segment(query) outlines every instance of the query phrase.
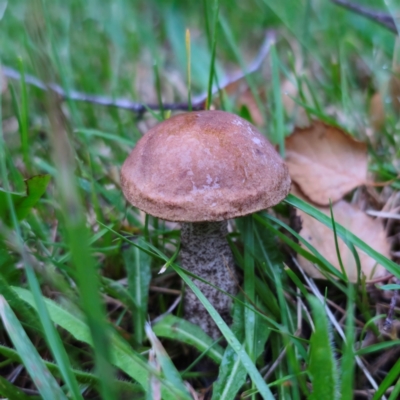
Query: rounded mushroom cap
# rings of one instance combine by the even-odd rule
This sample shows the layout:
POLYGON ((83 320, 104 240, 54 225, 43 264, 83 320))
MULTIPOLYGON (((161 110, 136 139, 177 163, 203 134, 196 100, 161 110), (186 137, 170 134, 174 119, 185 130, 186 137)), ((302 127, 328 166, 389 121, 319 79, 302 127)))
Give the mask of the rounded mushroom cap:
POLYGON ((149 214, 166 220, 187 222, 218 221, 246 215, 273 206, 286 197, 290 189, 290 179, 286 165, 270 143, 252 124, 233 114, 221 111, 200 111, 176 115, 160 123, 148 131, 139 141, 123 165, 121 173, 121 183, 125 198, 135 206, 149 214))

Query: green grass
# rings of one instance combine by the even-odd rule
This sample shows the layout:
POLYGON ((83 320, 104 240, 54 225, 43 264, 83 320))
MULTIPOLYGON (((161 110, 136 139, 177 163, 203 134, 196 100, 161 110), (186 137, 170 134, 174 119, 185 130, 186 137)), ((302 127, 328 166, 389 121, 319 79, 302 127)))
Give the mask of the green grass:
MULTIPOLYGON (((192 101, 201 93, 210 99, 215 87, 231 72, 244 71, 260 49, 267 29, 275 29, 276 41, 261 69, 243 78, 253 94, 265 123, 261 130, 284 153, 284 139, 293 129, 294 117, 285 113, 281 84, 288 79, 297 84, 300 92, 294 99, 311 116, 345 127, 357 138, 369 142, 369 171, 380 181, 394 180, 388 185, 393 194, 400 188, 398 174, 399 119, 386 103, 388 115, 380 133, 373 141, 367 136, 371 93, 384 87, 390 76, 396 36, 379 26, 323 0, 255 0, 233 3, 227 0, 206 0, 195 3, 179 1, 62 1, 16 0, 7 3, 0 21, 0 63, 21 73, 21 80, 8 79, 8 90, 1 95, 0 161, 0 396, 12 399, 40 398, 97 399, 155 399, 191 399, 190 386, 198 391, 205 387, 210 371, 200 367, 212 361, 218 377, 212 399, 252 398, 295 400, 323 397, 349 399, 366 390, 376 398, 396 399, 400 393, 398 357, 390 355, 399 347, 398 333, 386 334, 379 329, 390 301, 387 294, 399 287, 387 285, 387 290, 348 283, 345 274, 337 270, 309 243, 295 232, 288 221, 290 207, 300 209, 330 228, 353 248, 368 254, 398 278, 398 263, 387 259, 309 204, 291 195, 272 213, 263 212, 237 220, 228 238, 244 281, 233 305, 233 324, 228 326, 179 265, 179 226, 143 214, 125 202, 119 182, 119 171, 126 157, 148 127, 171 114, 164 104, 192 101), (67 94, 73 91, 159 105, 159 110, 137 114, 131 111, 72 100, 63 101, 56 95, 28 84, 28 76, 59 84, 67 94), (215 341, 184 319, 181 297, 185 289, 191 286, 221 330, 221 340, 215 341), (330 279, 315 283, 301 274, 292 255, 297 252, 312 262, 330 279)), ((213 96, 218 105, 249 118, 251 110, 240 108, 222 91, 213 96)), ((370 1, 363 3, 385 11, 385 1, 370 1)), ((390 233, 398 236, 399 228, 394 221, 390 233)))

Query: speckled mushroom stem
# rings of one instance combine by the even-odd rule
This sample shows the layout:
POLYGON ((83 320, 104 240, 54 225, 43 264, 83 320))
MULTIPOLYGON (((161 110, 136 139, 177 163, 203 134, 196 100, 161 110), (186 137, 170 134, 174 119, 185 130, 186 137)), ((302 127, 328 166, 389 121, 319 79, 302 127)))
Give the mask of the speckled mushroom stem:
MULTIPOLYGON (((234 262, 232 253, 226 238, 228 232, 227 227, 227 221, 217 222, 183 223, 181 231, 181 261, 184 268, 232 295, 236 294, 238 289, 234 262)), ((211 317, 193 292, 187 288, 185 293, 184 304, 185 319, 201 327, 212 339, 216 339, 222 335, 211 317)), ((231 321, 230 310, 232 302, 229 296, 198 280, 194 282, 215 308, 228 325, 231 321)))

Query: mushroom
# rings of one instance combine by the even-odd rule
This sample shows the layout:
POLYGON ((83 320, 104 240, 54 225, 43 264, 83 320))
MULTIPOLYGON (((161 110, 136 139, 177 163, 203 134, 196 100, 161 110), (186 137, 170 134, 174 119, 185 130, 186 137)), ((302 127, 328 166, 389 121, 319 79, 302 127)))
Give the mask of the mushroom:
MULTIPOLYGON (((181 222, 181 265, 187 270, 233 296, 238 292, 234 261, 226 236, 228 232, 227 220, 257 212, 279 203, 290 191, 290 180, 287 167, 272 145, 252 124, 233 114, 221 111, 200 111, 176 115, 160 123, 148 131, 139 141, 123 165, 121 173, 121 182, 124 195, 130 203, 149 214, 165 220, 181 222)), ((184 313, 187 320, 199 326, 215 340, 220 334, 217 326, 192 291, 187 289, 184 300, 184 313)), ((229 323, 231 300, 228 295, 199 280, 196 284, 223 318, 229 323)))

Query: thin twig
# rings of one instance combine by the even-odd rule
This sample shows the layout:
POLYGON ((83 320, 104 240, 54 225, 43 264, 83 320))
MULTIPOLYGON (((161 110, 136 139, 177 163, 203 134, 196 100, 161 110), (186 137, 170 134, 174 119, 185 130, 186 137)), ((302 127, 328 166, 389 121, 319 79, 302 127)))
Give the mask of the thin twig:
MULTIPOLYGON (((354 395, 361 396, 366 398, 369 400, 371 399, 374 394, 375 391, 372 389, 368 389, 364 390, 354 390, 354 395)), ((388 394, 389 394, 393 391, 394 387, 393 385, 386 390, 387 395, 388 394)))
MULTIPOLYGON (((51 83, 47 84, 31 74, 25 74, 25 82, 30 85, 44 91, 50 90, 57 94, 64 100, 81 101, 103 106, 120 108, 131 111, 138 114, 142 114, 149 110, 160 110, 160 104, 144 104, 121 98, 115 98, 104 96, 92 95, 71 89, 66 90, 56 83, 51 83)), ((215 94, 220 90, 242 79, 247 75, 256 72, 261 66, 263 61, 267 55, 271 45, 275 40, 275 36, 273 31, 268 31, 258 53, 246 70, 235 74, 222 80, 221 85, 213 87, 212 93, 215 94)), ((179 103, 164 103, 163 108, 167 110, 178 111, 187 111, 189 107, 188 103, 184 102, 179 103)), ((203 110, 207 96, 207 92, 194 98, 192 102, 192 110, 203 110)), ((2 69, 5 76, 10 79, 21 80, 21 75, 16 69, 2 65, 2 69)))
POLYGON ((398 34, 398 30, 394 18, 390 14, 381 12, 368 8, 359 5, 354 3, 343 0, 330 0, 334 3, 354 12, 367 18, 381 25, 390 30, 396 34, 398 34))
POLYGON ((368 215, 380 218, 391 219, 395 219, 400 220, 400 215, 398 212, 400 207, 399 207, 389 212, 385 212, 373 210, 367 210, 366 213, 368 215))
POLYGON ((266 381, 271 375, 280 363, 285 356, 287 351, 287 345, 281 352, 277 358, 266 372, 263 377, 264 380, 266 381))
POLYGON ((161 320, 166 316, 172 313, 174 310, 179 304, 181 300, 182 296, 180 295, 179 295, 172 304, 167 310, 167 311, 157 317, 151 321, 151 325, 153 325, 157 322, 161 320))
POLYGON ((24 365, 20 364, 14 369, 12 371, 7 377, 6 379, 11 383, 13 384, 16 380, 20 374, 24 367, 24 365))
POLYGON ((177 295, 179 296, 181 293, 181 291, 179 290, 166 288, 155 286, 151 286, 150 284, 149 290, 153 292, 156 292, 168 294, 177 295))
MULTIPOLYGON (((127 99, 120 98, 115 99, 107 96, 102 96, 92 95, 69 89, 67 93, 60 85, 54 83, 46 84, 34 76, 33 75, 25 74, 25 82, 28 84, 44 91, 50 90, 59 95, 64 100, 80 101, 110 107, 114 107, 128 110, 140 114, 145 113, 148 109, 155 110, 160 109, 159 104, 144 104, 133 102, 127 99)), ((11 79, 20 80, 21 76, 19 72, 11 67, 3 66, 3 72, 6 77, 11 79)), ((187 110, 189 106, 185 103, 167 103, 163 105, 165 109, 174 110, 187 110)), ((201 104, 195 104, 191 106, 194 110, 198 110, 204 108, 201 104)))

